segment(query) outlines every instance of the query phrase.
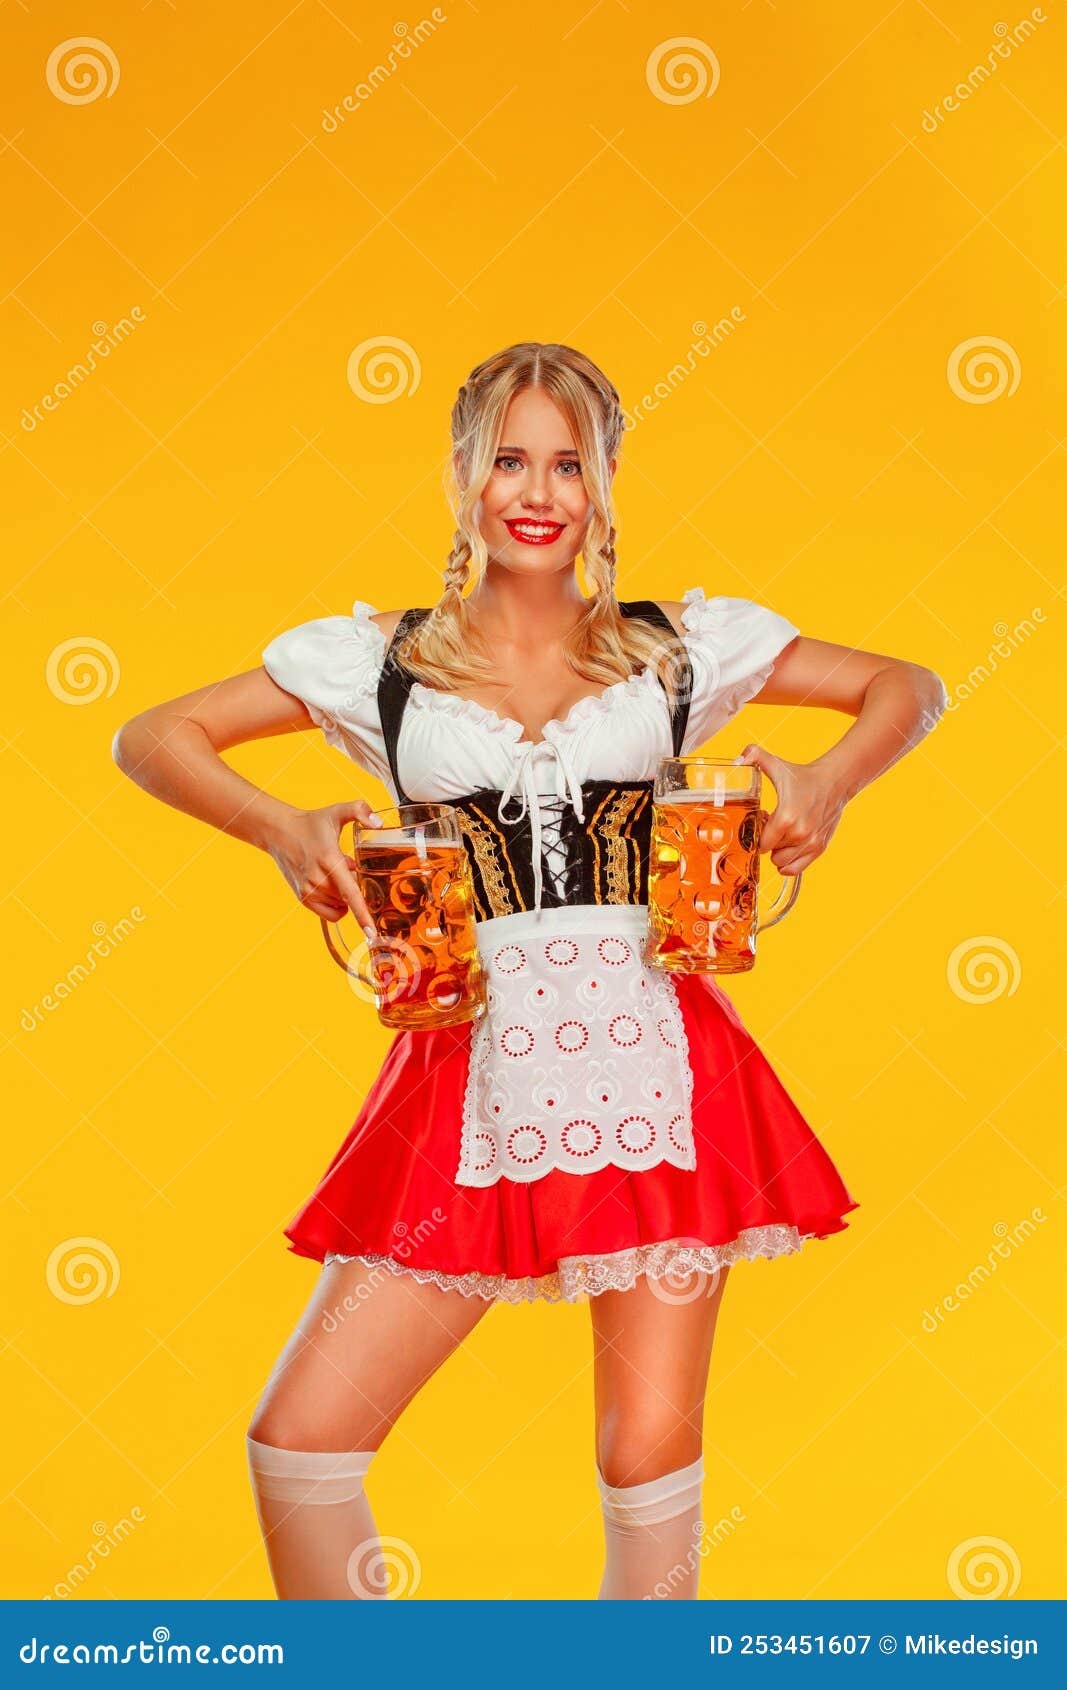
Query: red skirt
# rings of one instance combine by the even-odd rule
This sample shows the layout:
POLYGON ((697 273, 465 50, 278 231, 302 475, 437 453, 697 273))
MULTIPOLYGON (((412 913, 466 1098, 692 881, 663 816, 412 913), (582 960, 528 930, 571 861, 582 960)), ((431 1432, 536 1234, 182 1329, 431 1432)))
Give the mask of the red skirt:
POLYGON ((294 1253, 321 1261, 342 1256, 484 1298, 567 1300, 633 1285, 638 1274, 661 1278, 796 1251, 806 1239, 822 1239, 847 1227, 842 1217, 857 1206, 832 1161, 747 1030, 729 996, 707 974, 673 976, 688 1039, 696 1168, 687 1170, 666 1162, 637 1172, 613 1165, 583 1174, 554 1169, 524 1184, 501 1177, 492 1186, 472 1187, 455 1183, 473 1025, 396 1034, 356 1120, 312 1194, 284 1232, 294 1253))

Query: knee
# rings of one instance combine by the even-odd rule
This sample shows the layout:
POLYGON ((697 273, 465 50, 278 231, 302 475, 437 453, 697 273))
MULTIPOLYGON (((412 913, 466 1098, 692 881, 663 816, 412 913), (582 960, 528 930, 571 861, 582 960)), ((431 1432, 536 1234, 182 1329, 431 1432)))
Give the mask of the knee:
POLYGON ((701 1427, 683 1419, 674 1418, 635 1426, 617 1425, 601 1434, 597 1464, 603 1482, 613 1488, 641 1484, 663 1477, 697 1461, 702 1453, 701 1427))

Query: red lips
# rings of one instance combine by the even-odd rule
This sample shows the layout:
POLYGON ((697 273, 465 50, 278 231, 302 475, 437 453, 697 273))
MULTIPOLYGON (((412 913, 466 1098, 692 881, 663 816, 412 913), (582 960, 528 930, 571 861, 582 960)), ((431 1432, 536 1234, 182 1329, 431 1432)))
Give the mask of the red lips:
POLYGON ((504 522, 513 539, 524 545, 549 545, 555 542, 563 530, 565 524, 540 522, 533 519, 522 519, 504 522))

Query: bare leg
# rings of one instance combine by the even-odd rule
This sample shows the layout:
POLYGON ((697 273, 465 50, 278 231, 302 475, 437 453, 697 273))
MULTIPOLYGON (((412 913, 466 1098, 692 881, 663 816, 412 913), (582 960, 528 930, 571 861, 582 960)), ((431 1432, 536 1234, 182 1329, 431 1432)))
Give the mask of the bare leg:
POLYGON ((685 1280, 657 1281, 642 1275, 631 1290, 603 1292, 591 1299, 596 1407, 596 1458, 605 1525, 606 1563, 600 1598, 696 1598, 699 1579, 700 1504, 704 1399, 715 1327, 728 1268, 714 1274, 696 1273, 685 1280))
POLYGON ((418 1283, 412 1276, 354 1262, 335 1262, 323 1270, 298 1325, 278 1358, 248 1430, 248 1448, 252 1482, 277 1596, 284 1599, 350 1599, 387 1596, 386 1564, 362 1482, 370 1461, 406 1405, 492 1305, 481 1298, 418 1283))

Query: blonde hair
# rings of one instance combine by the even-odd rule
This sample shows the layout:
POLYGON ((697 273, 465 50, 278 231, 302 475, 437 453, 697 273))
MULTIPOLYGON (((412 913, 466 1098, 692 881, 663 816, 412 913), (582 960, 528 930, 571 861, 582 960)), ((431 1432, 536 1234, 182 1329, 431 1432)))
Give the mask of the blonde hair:
POLYGON ((678 694, 683 647, 678 638, 643 620, 624 616, 615 595, 616 531, 610 493, 610 463, 619 450, 624 426, 620 395, 605 375, 584 354, 566 345, 525 342, 508 347, 477 365, 459 391, 451 418, 453 449, 447 487, 457 529, 445 568, 443 594, 420 624, 407 635, 394 655, 418 678, 439 690, 454 691, 460 681, 477 682, 492 676, 494 664, 481 652, 462 589, 484 572, 489 556, 475 518, 476 507, 493 468, 508 403, 523 389, 540 388, 552 398, 570 424, 577 442, 582 478, 592 507, 581 552, 586 577, 592 589, 585 612, 563 641, 564 660, 578 675, 608 684, 626 679, 639 669, 650 666, 665 686, 671 709, 678 694))

